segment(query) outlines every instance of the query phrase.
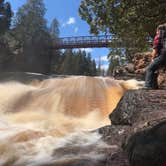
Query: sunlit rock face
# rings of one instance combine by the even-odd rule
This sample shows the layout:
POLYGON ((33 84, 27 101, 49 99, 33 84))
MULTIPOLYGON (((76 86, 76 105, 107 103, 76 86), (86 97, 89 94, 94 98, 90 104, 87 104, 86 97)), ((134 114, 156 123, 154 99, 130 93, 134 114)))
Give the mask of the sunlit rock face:
MULTIPOLYGON (((153 57, 152 54, 152 52, 141 52, 143 53, 138 53, 134 54, 132 61, 132 63, 126 64, 123 66, 118 66, 114 68, 113 74, 115 79, 121 79, 126 80, 136 78, 134 79, 141 80, 145 80, 146 68, 151 62, 153 57)), ((166 68, 164 67, 158 71, 158 82, 159 88, 164 89, 165 89, 166 85, 166 68)))
POLYGON ((81 77, 58 78, 41 81, 33 81, 28 85, 15 82, 1 83, 0 86, 0 112, 1 116, 0 125, 0 165, 4 166, 8 165, 19 166, 25 166, 56 165, 67 165, 78 162, 80 160, 90 161, 94 164, 99 160, 102 164, 108 149, 115 149, 118 147, 111 146, 102 141, 101 135, 96 132, 90 132, 92 130, 111 123, 109 122, 108 116, 113 110, 124 93, 128 89, 138 88, 138 82, 134 81, 117 81, 111 78, 91 77, 87 77, 79 76, 81 77))

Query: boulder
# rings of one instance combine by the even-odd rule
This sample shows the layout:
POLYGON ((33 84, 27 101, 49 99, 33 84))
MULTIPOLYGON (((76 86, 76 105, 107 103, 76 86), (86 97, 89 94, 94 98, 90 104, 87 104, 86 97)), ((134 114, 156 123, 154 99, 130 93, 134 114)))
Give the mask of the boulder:
POLYGON ((162 121, 164 122, 161 122, 157 125, 156 126, 145 129, 144 130, 132 135, 128 140, 125 146, 124 147, 125 150, 128 154, 128 156, 131 166, 165 166, 166 164, 166 121, 162 121))
POLYGON ((114 125, 127 125, 140 127, 152 122, 156 121, 160 121, 164 119, 166 119, 166 91, 164 90, 148 90, 150 91, 144 90, 131 90, 127 92, 126 93, 122 98, 113 112, 110 116, 111 122, 114 125))
MULTIPOLYGON (((120 101, 110 117, 112 124, 110 131, 110 139, 107 133, 103 132, 105 137, 103 138, 108 142, 113 143, 122 148, 123 158, 127 152, 127 157, 131 166, 166 166, 166 157, 165 159, 166 153, 166 90, 132 90, 128 91, 120 101), (122 134, 118 134, 119 131, 122 134)), ((105 132, 109 130, 105 128, 105 132)), ((119 159, 121 156, 119 152, 119 159)), ((122 161, 124 164, 125 160, 122 161)))

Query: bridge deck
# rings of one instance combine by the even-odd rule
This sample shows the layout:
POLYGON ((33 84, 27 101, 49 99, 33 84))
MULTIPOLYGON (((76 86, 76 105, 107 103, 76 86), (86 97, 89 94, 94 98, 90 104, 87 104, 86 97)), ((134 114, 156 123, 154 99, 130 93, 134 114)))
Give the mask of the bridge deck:
POLYGON ((72 48, 70 49, 75 48, 87 48, 104 47, 109 47, 113 38, 113 36, 109 35, 103 35, 101 36, 87 36, 71 37, 59 38, 54 41, 53 46, 54 49, 63 49, 72 48))
MULTIPOLYGON (((115 43, 114 42, 114 46, 112 41, 117 39, 112 35, 102 35, 100 36, 85 36, 71 37, 57 38, 53 43, 53 49, 65 49, 82 48, 91 48, 108 47, 115 47, 115 43)), ((120 42, 116 42, 117 47, 123 47, 124 43, 120 42)), ((152 45, 152 41, 147 41, 148 46, 149 45, 152 45)))

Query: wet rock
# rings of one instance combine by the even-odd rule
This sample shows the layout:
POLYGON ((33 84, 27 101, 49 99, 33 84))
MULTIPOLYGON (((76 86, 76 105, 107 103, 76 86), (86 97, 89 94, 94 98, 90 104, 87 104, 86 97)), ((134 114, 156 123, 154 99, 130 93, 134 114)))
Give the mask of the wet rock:
POLYGON ((127 142, 127 143, 124 148, 128 154, 128 157, 131 164, 131 166, 165 166, 166 164, 166 121, 164 121, 153 127, 149 129, 146 129, 131 136, 127 142))
POLYGON ((122 150, 124 149, 121 148, 124 141, 126 137, 130 131, 130 126, 116 126, 112 125, 110 126, 106 126, 102 128, 101 127, 98 131, 102 136, 102 140, 104 140, 107 144, 113 146, 118 148, 116 148, 111 150, 106 156, 107 160, 106 161, 106 165, 104 166, 129 166, 128 157, 127 158, 127 153, 122 150))
MULTIPOLYGON (((148 90, 150 91, 144 90, 133 90, 127 92, 121 100, 116 108, 110 116, 111 121, 114 127, 122 126, 124 130, 124 135, 121 135, 122 138, 118 140, 122 143, 117 146, 121 146, 127 154, 131 166, 166 166, 166 160, 165 158, 166 154, 166 97, 166 90, 148 90)), ((116 132, 112 132, 115 140, 116 140, 116 132)))
POLYGON ((108 155, 107 161, 105 166, 129 166, 129 163, 128 158, 126 153, 121 150, 119 150, 119 151, 111 155, 112 154, 108 155))
POLYGON ((127 134, 129 133, 131 128, 130 126, 114 125, 109 125, 111 126, 106 126, 99 129, 98 130, 99 134, 103 135, 102 136, 102 140, 108 144, 111 145, 118 146, 120 148, 122 145, 122 143, 127 134))
MULTIPOLYGON (((56 149, 56 150, 53 154, 53 158, 57 159, 55 161, 51 161, 50 163, 38 165, 39 166, 106 166, 108 162, 115 162, 115 153, 116 155, 119 151, 118 147, 116 146, 108 146, 104 148, 105 147, 98 149, 100 148, 95 148, 96 146, 94 145, 92 146, 85 146, 87 147, 79 146, 73 146, 62 148, 56 149), (59 156, 56 155, 58 154, 59 156)), ((126 157, 125 159, 127 160, 127 156, 124 157, 126 157)), ((122 166, 120 165, 116 165, 117 166, 122 166)), ((118 160, 120 159, 116 157, 118 160)), ((111 166, 115 166, 115 165, 111 165, 111 166)))
POLYGON ((126 64, 128 65, 119 66, 114 69, 113 73, 113 77, 118 80, 126 80, 133 79, 140 80, 144 80, 144 75, 143 75, 139 73, 135 73, 134 65, 132 64, 126 64))
POLYGON ((111 121, 113 125, 124 125, 141 126, 139 127, 144 126, 148 123, 150 123, 154 121, 158 121, 158 122, 164 119, 166 119, 166 111, 165 113, 166 107, 166 91, 164 90, 152 90, 146 91, 148 90, 132 90, 127 92, 126 93, 120 101, 117 106, 113 112, 110 116, 111 121))
POLYGON ((104 166, 106 165, 106 161, 105 159, 103 160, 98 161, 98 160, 82 159, 67 159, 64 161, 56 161, 52 163, 48 164, 43 164, 39 166, 104 166))

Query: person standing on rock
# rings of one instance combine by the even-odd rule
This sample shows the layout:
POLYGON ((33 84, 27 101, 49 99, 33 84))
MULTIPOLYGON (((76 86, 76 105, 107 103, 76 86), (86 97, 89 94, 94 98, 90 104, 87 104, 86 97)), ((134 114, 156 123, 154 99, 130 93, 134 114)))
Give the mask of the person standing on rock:
MULTIPOLYGON (((156 35, 154 39, 153 46, 153 50, 152 55, 153 59, 151 63, 148 66, 146 70, 145 85, 145 89, 157 89, 158 87, 158 85, 155 85, 154 87, 153 83, 154 85, 153 81, 156 74, 156 71, 162 67, 166 66, 166 23, 158 26, 156 31, 156 35)), ((156 84, 157 84, 157 77, 156 79, 156 84)))

